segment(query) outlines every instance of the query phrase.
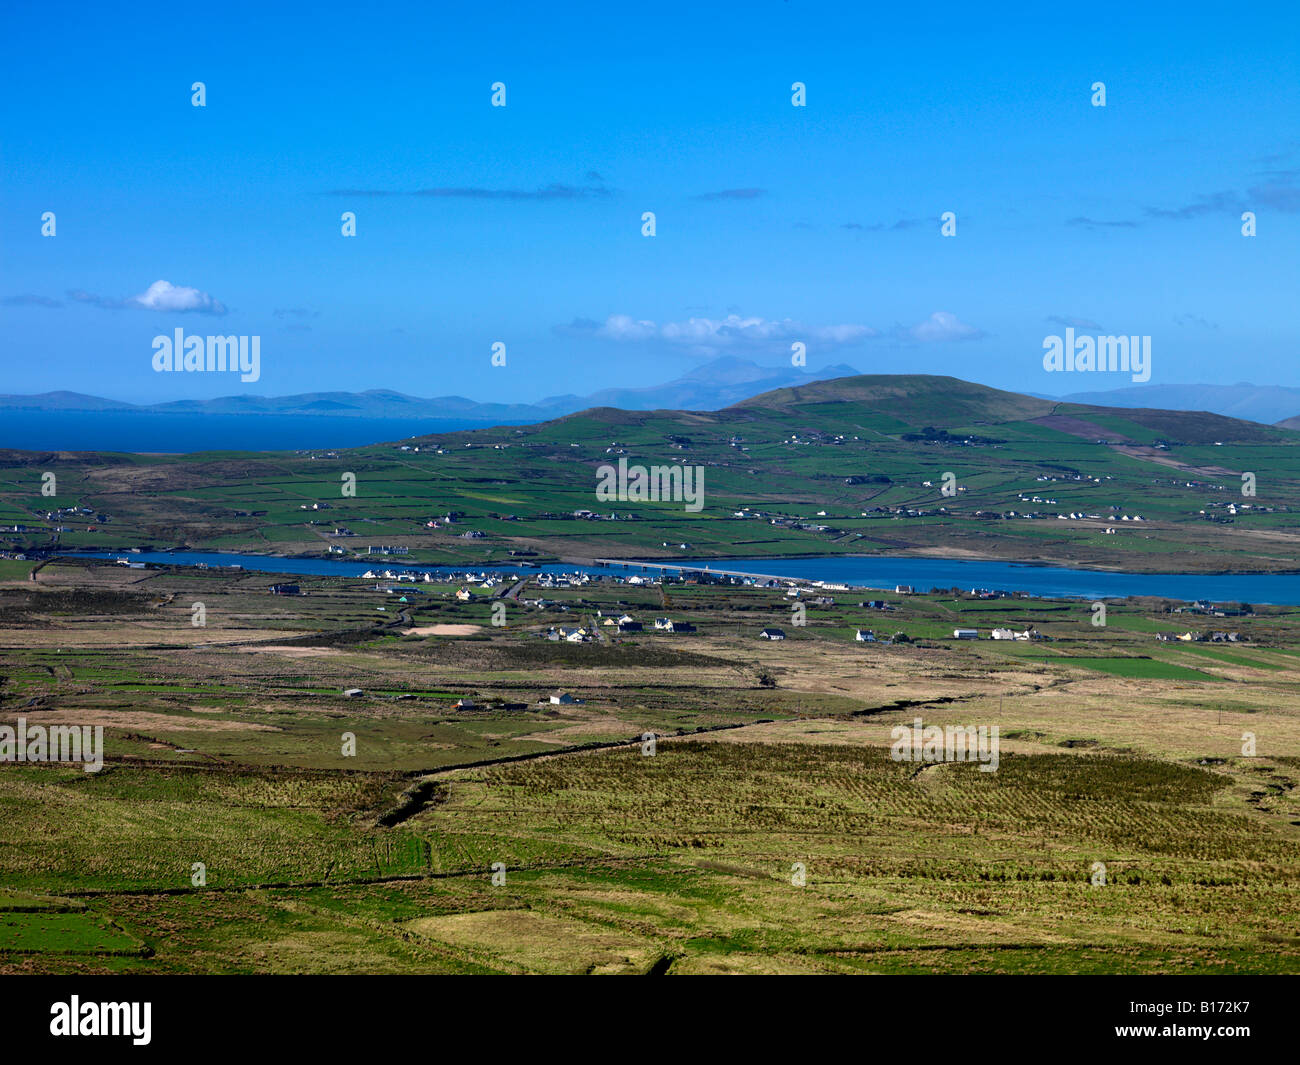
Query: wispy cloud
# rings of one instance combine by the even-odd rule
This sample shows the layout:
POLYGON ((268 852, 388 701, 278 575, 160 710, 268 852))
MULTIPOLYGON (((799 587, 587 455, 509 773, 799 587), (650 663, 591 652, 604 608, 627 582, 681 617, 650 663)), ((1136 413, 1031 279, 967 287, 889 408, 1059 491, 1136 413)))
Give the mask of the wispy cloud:
POLYGON ((1175 324, 1182 326, 1187 326, 1191 325, 1210 330, 1219 330, 1219 325, 1200 316, 1192 314, 1184 314, 1174 317, 1175 324))
POLYGON ((1249 202, 1284 213, 1293 213, 1300 212, 1300 186, 1295 185, 1293 178, 1291 182, 1281 181, 1252 187, 1248 191, 1249 202))
POLYGON ((1045 322, 1070 328, 1102 331, 1104 327, 1098 323, 1089 319, 1080 318, 1071 316, 1053 315, 1046 317, 1045 322))
POLYGON ((980 339, 988 335, 984 331, 960 320, 954 314, 944 311, 936 311, 925 320, 915 325, 895 332, 900 338, 912 340, 923 343, 939 343, 980 339))
POLYGON ((52 308, 60 308, 64 306, 63 302, 53 298, 32 294, 20 294, 4 298, 0 303, 6 306, 26 306, 52 308))
POLYGON ((751 200, 767 196, 767 190, 759 188, 734 188, 702 193, 693 198, 700 201, 751 200))
POLYGON ((104 309, 115 310, 121 310, 128 305, 125 300, 100 296, 80 289, 74 289, 67 292, 67 297, 74 302, 84 303, 104 309))
MULTIPOLYGON (((1233 191, 1222 191, 1199 195, 1191 202, 1172 207, 1146 206, 1141 210, 1145 221, 1187 221, 1209 216, 1221 215, 1238 217, 1245 211, 1263 208, 1283 213, 1300 213, 1300 169, 1276 169, 1263 172, 1268 181, 1248 187, 1244 194, 1233 191)), ((1103 220, 1080 216, 1066 220, 1066 225, 1093 229, 1104 228, 1136 228, 1143 222, 1129 219, 1103 220)))
POLYGON ((723 352, 753 355, 788 353, 791 342, 802 341, 823 351, 849 346, 885 336, 906 344, 956 342, 980 339, 988 335, 983 330, 964 322, 949 311, 936 311, 923 321, 911 326, 897 325, 887 335, 870 326, 856 323, 812 325, 789 318, 778 320, 732 313, 723 318, 692 317, 683 321, 663 323, 616 313, 601 321, 579 318, 554 330, 566 336, 581 336, 623 344, 661 344, 688 354, 712 358, 723 352))
POLYGON ((495 188, 472 186, 431 187, 407 190, 363 189, 358 188, 331 190, 326 195, 348 198, 375 197, 399 197, 442 198, 516 202, 537 202, 606 199, 613 195, 614 191, 602 183, 581 185, 553 183, 534 189, 495 188))
POLYGON ((690 354, 711 357, 723 352, 768 353, 788 351, 789 345, 797 340, 816 345, 823 349, 850 345, 878 335, 875 329, 859 324, 847 324, 812 326, 792 319, 772 320, 759 317, 730 314, 723 318, 692 317, 683 321, 662 323, 621 314, 612 314, 603 322, 587 319, 576 319, 567 325, 555 327, 558 333, 573 336, 586 336, 618 343, 661 343, 690 354))
POLYGON ((1077 216, 1067 220, 1066 225, 1082 227, 1091 229, 1104 228, 1137 228, 1138 222, 1128 220, 1100 220, 1082 216, 1077 216))
POLYGON ((289 317, 301 319, 310 318, 317 318, 321 315, 319 311, 302 308, 276 308, 272 313, 275 318, 284 318, 289 317))
POLYGON ((903 218, 889 224, 881 222, 863 224, 865 223, 851 222, 843 223, 840 228, 847 230, 878 232, 883 231, 902 231, 916 228, 924 224, 925 219, 913 218, 903 218))
POLYGON ((1193 203, 1174 208, 1145 207, 1144 211, 1148 217, 1171 220, 1186 220, 1212 214, 1226 213, 1240 210, 1240 200, 1234 193, 1225 191, 1201 196, 1193 203))

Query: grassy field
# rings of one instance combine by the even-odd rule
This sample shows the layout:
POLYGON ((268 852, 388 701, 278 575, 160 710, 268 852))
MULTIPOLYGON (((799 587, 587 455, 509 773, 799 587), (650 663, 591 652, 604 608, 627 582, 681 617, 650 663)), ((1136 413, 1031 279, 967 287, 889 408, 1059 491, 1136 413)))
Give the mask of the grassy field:
POLYGON ((411 561, 476 566, 530 555, 533 559, 765 557, 906 554, 1033 561, 1153 572, 1288 571, 1300 553, 1300 433, 1199 413, 1111 410, 1048 402, 938 377, 859 377, 776 393, 718 412, 629 412, 603 408, 536 425, 448 433, 336 452, 230 453, 166 456, 0 452, 0 542, 17 551, 191 548, 324 557, 332 546, 351 556, 379 544, 408 548, 411 561), (603 503, 596 498, 597 469, 622 459, 630 464, 699 466, 704 476, 702 510, 686 510, 682 502, 603 503), (1243 496, 1242 473, 1255 474, 1257 495, 1243 496), (41 495, 44 473, 55 474, 56 495, 41 495), (944 474, 952 474, 955 495, 943 495, 944 474), (600 520, 574 516, 578 510, 596 511, 600 520))
POLYGON ((868 610, 846 592, 796 626, 784 590, 734 585, 628 585, 612 579, 545 592, 545 608, 508 602, 505 626, 493 626, 490 601, 457 602, 450 586, 432 586, 400 608, 371 581, 301 577, 302 597, 270 596, 271 575, 65 562, 15 567, 0 588, 0 723, 102 725, 105 767, 0 762, 0 970, 14 972, 1300 972, 1300 675, 1300 609, 1266 608, 1227 620, 1173 612, 1168 602, 1113 602, 1100 629, 1086 603, 890 595, 890 611, 868 610), (996 773, 968 763, 915 763, 891 758, 894 728, 996 725, 1002 750, 996 773), (600 621, 627 612, 648 623, 658 615, 693 622, 698 632, 618 634, 600 621), (1155 632, 1238 630, 1237 644, 1158 643, 1155 632), (593 621, 602 638, 584 645, 548 641, 548 628, 593 621), (1033 642, 990 641, 991 627, 1038 631, 1033 642), (909 642, 854 643, 858 626, 909 642), (756 639, 769 624, 787 628, 783 644, 756 639), (950 638, 962 624, 981 630, 976 642, 950 638), (195 601, 205 603, 206 625, 191 624, 195 601))

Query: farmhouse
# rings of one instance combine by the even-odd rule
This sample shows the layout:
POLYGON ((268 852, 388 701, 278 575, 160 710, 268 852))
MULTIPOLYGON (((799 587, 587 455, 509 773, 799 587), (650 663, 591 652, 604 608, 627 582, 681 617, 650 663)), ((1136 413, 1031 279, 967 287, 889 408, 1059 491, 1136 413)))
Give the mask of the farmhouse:
POLYGON ((763 639, 772 640, 783 640, 787 637, 784 631, 778 628, 765 628, 760 632, 759 637, 763 639))
POLYGON ((271 593, 275 595, 300 595, 300 588, 299 584, 282 583, 280 584, 273 584, 270 588, 271 593))
POLYGON ((864 630, 858 629, 855 633, 855 641, 860 642, 876 642, 876 638, 874 634, 871 630, 864 630))

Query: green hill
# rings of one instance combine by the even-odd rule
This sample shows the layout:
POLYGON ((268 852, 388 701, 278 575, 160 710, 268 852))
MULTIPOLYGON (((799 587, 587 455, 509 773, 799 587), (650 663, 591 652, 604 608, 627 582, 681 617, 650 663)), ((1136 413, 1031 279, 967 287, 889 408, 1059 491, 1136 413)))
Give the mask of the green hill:
POLYGON ((1004 391, 946 376, 920 375, 860 375, 768 392, 735 405, 730 410, 774 410, 803 409, 829 404, 850 404, 903 419, 915 426, 946 426, 983 424, 1030 419, 1051 413, 1056 404, 1050 401, 1004 391))
POLYGON ((411 561, 483 565, 520 558, 666 557, 674 558, 916 553, 1160 571, 1296 570, 1300 553, 1300 433, 1206 413, 1094 407, 1036 399, 944 377, 865 375, 769 392, 720 411, 626 411, 604 406, 538 424, 443 433, 345 451, 149 456, 0 453, 0 545, 13 550, 180 547, 315 555, 388 544, 409 549, 411 561), (598 497, 599 468, 624 460, 630 465, 699 467, 705 484, 702 507, 688 511, 681 501, 598 497), (96 519, 45 516, 72 505, 94 508, 96 519), (42 473, 57 473, 59 496, 40 495, 42 473), (340 494, 348 474, 355 476, 356 496, 340 494), (454 511, 454 523, 431 522, 454 511))

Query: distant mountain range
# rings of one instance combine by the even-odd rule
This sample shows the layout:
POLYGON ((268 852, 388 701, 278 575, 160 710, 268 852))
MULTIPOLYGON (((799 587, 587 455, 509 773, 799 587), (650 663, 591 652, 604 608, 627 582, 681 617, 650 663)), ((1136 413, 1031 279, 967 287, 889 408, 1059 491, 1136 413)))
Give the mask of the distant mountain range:
MULTIPOLYGON (((1244 383, 1229 385, 1197 384, 1148 384, 1108 391, 1075 393, 1061 398, 1067 401, 1099 406, 1211 412, 1230 417, 1275 425, 1287 419, 1295 423, 1300 416, 1300 388, 1277 386, 1260 386, 1244 383)), ((1283 427, 1296 428, 1300 425, 1293 424, 1283 427)))
POLYGON ((810 371, 792 367, 769 367, 733 357, 721 357, 675 380, 650 388, 604 390, 585 396, 571 394, 549 397, 535 404, 480 403, 460 396, 420 398, 389 390, 370 390, 363 392, 318 392, 275 397, 236 395, 207 400, 181 400, 142 406, 68 391, 60 391, 31 395, 0 395, 0 410, 49 411, 80 411, 171 414, 267 414, 345 417, 454 419, 489 424, 528 423, 551 419, 593 407, 617 407, 629 410, 716 410, 772 390, 858 374, 857 369, 843 364, 810 371))
MULTIPOLYGON (((840 364, 816 370, 766 366, 734 357, 720 357, 666 384, 651 387, 606 389, 586 395, 567 394, 548 397, 530 405, 479 402, 461 396, 417 397, 386 389, 357 392, 318 392, 281 396, 234 395, 208 400, 185 400, 139 405, 67 391, 27 395, 0 395, 0 410, 182 414, 192 413, 242 415, 254 414, 391 419, 426 418, 485 424, 531 424, 602 406, 631 411, 665 410, 716 411, 777 390, 802 387, 821 381, 858 376, 856 368, 840 364)), ((1040 400, 1129 409, 1141 408, 1177 411, 1202 411, 1228 417, 1300 430, 1300 388, 1239 384, 1170 384, 1142 385, 1113 390, 1075 393, 1059 398, 1028 392, 1040 400)))

